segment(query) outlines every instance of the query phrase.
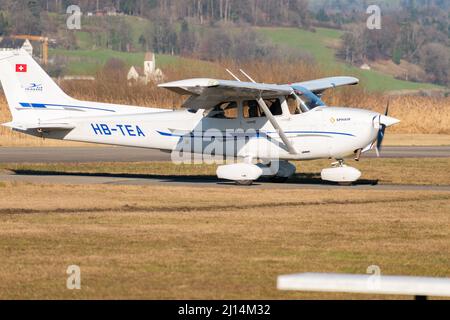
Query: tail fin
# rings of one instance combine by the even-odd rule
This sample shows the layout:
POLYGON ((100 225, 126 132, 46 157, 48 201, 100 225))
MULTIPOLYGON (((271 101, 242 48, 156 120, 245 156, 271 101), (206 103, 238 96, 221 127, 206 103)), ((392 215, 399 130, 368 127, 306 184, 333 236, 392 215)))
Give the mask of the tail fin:
POLYGON ((42 118, 43 119, 53 116, 47 112, 42 112, 46 107, 46 103, 68 104, 77 101, 64 93, 59 86, 55 83, 29 54, 22 50, 18 51, 0 51, 0 80, 14 121, 21 122, 32 122, 42 118))

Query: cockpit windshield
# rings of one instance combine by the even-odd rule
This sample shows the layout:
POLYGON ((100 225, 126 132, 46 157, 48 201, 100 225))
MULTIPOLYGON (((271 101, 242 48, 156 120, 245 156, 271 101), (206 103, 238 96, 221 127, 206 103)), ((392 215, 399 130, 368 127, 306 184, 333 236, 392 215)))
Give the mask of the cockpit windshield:
POLYGON ((306 112, 307 111, 315 108, 319 106, 325 106, 325 103, 315 94, 309 90, 303 87, 299 86, 293 86, 294 92, 295 97, 298 98, 299 102, 299 108, 300 106, 302 112, 306 112))

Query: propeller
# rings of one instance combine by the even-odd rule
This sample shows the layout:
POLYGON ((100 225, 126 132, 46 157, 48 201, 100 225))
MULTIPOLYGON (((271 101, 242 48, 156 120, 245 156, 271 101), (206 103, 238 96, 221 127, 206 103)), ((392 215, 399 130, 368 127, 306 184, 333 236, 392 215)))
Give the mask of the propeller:
MULTIPOLYGON (((377 157, 379 157, 381 152, 382 144, 385 135, 385 131, 387 126, 386 124, 382 122, 382 117, 380 114, 379 119, 380 127, 377 135, 377 139, 375 151, 376 151, 377 157)), ((385 113, 384 115, 387 117, 389 112, 390 100, 388 100, 386 108, 385 113)))

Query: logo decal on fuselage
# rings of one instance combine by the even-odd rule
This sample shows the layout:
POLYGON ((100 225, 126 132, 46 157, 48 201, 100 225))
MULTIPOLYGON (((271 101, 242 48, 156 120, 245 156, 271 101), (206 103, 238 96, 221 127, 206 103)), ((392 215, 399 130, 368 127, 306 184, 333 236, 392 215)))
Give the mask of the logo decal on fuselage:
POLYGON ((330 120, 331 123, 333 124, 337 122, 351 121, 350 120, 352 119, 348 117, 349 118, 337 118, 337 119, 333 117, 331 117, 330 120))
POLYGON ((42 84, 34 83, 30 83, 29 85, 24 87, 25 91, 37 91, 41 92, 43 91, 43 87, 42 84))

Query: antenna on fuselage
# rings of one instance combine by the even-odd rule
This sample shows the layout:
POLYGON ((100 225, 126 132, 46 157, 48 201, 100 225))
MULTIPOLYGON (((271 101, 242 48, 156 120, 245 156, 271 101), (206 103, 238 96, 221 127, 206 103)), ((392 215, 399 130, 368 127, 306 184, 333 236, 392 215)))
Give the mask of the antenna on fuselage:
POLYGON ((246 72, 241 69, 239 69, 240 72, 252 82, 255 83, 257 82, 251 78, 246 72))
POLYGON ((240 82, 242 81, 236 76, 228 69, 226 67, 226 71, 236 80, 240 82))

